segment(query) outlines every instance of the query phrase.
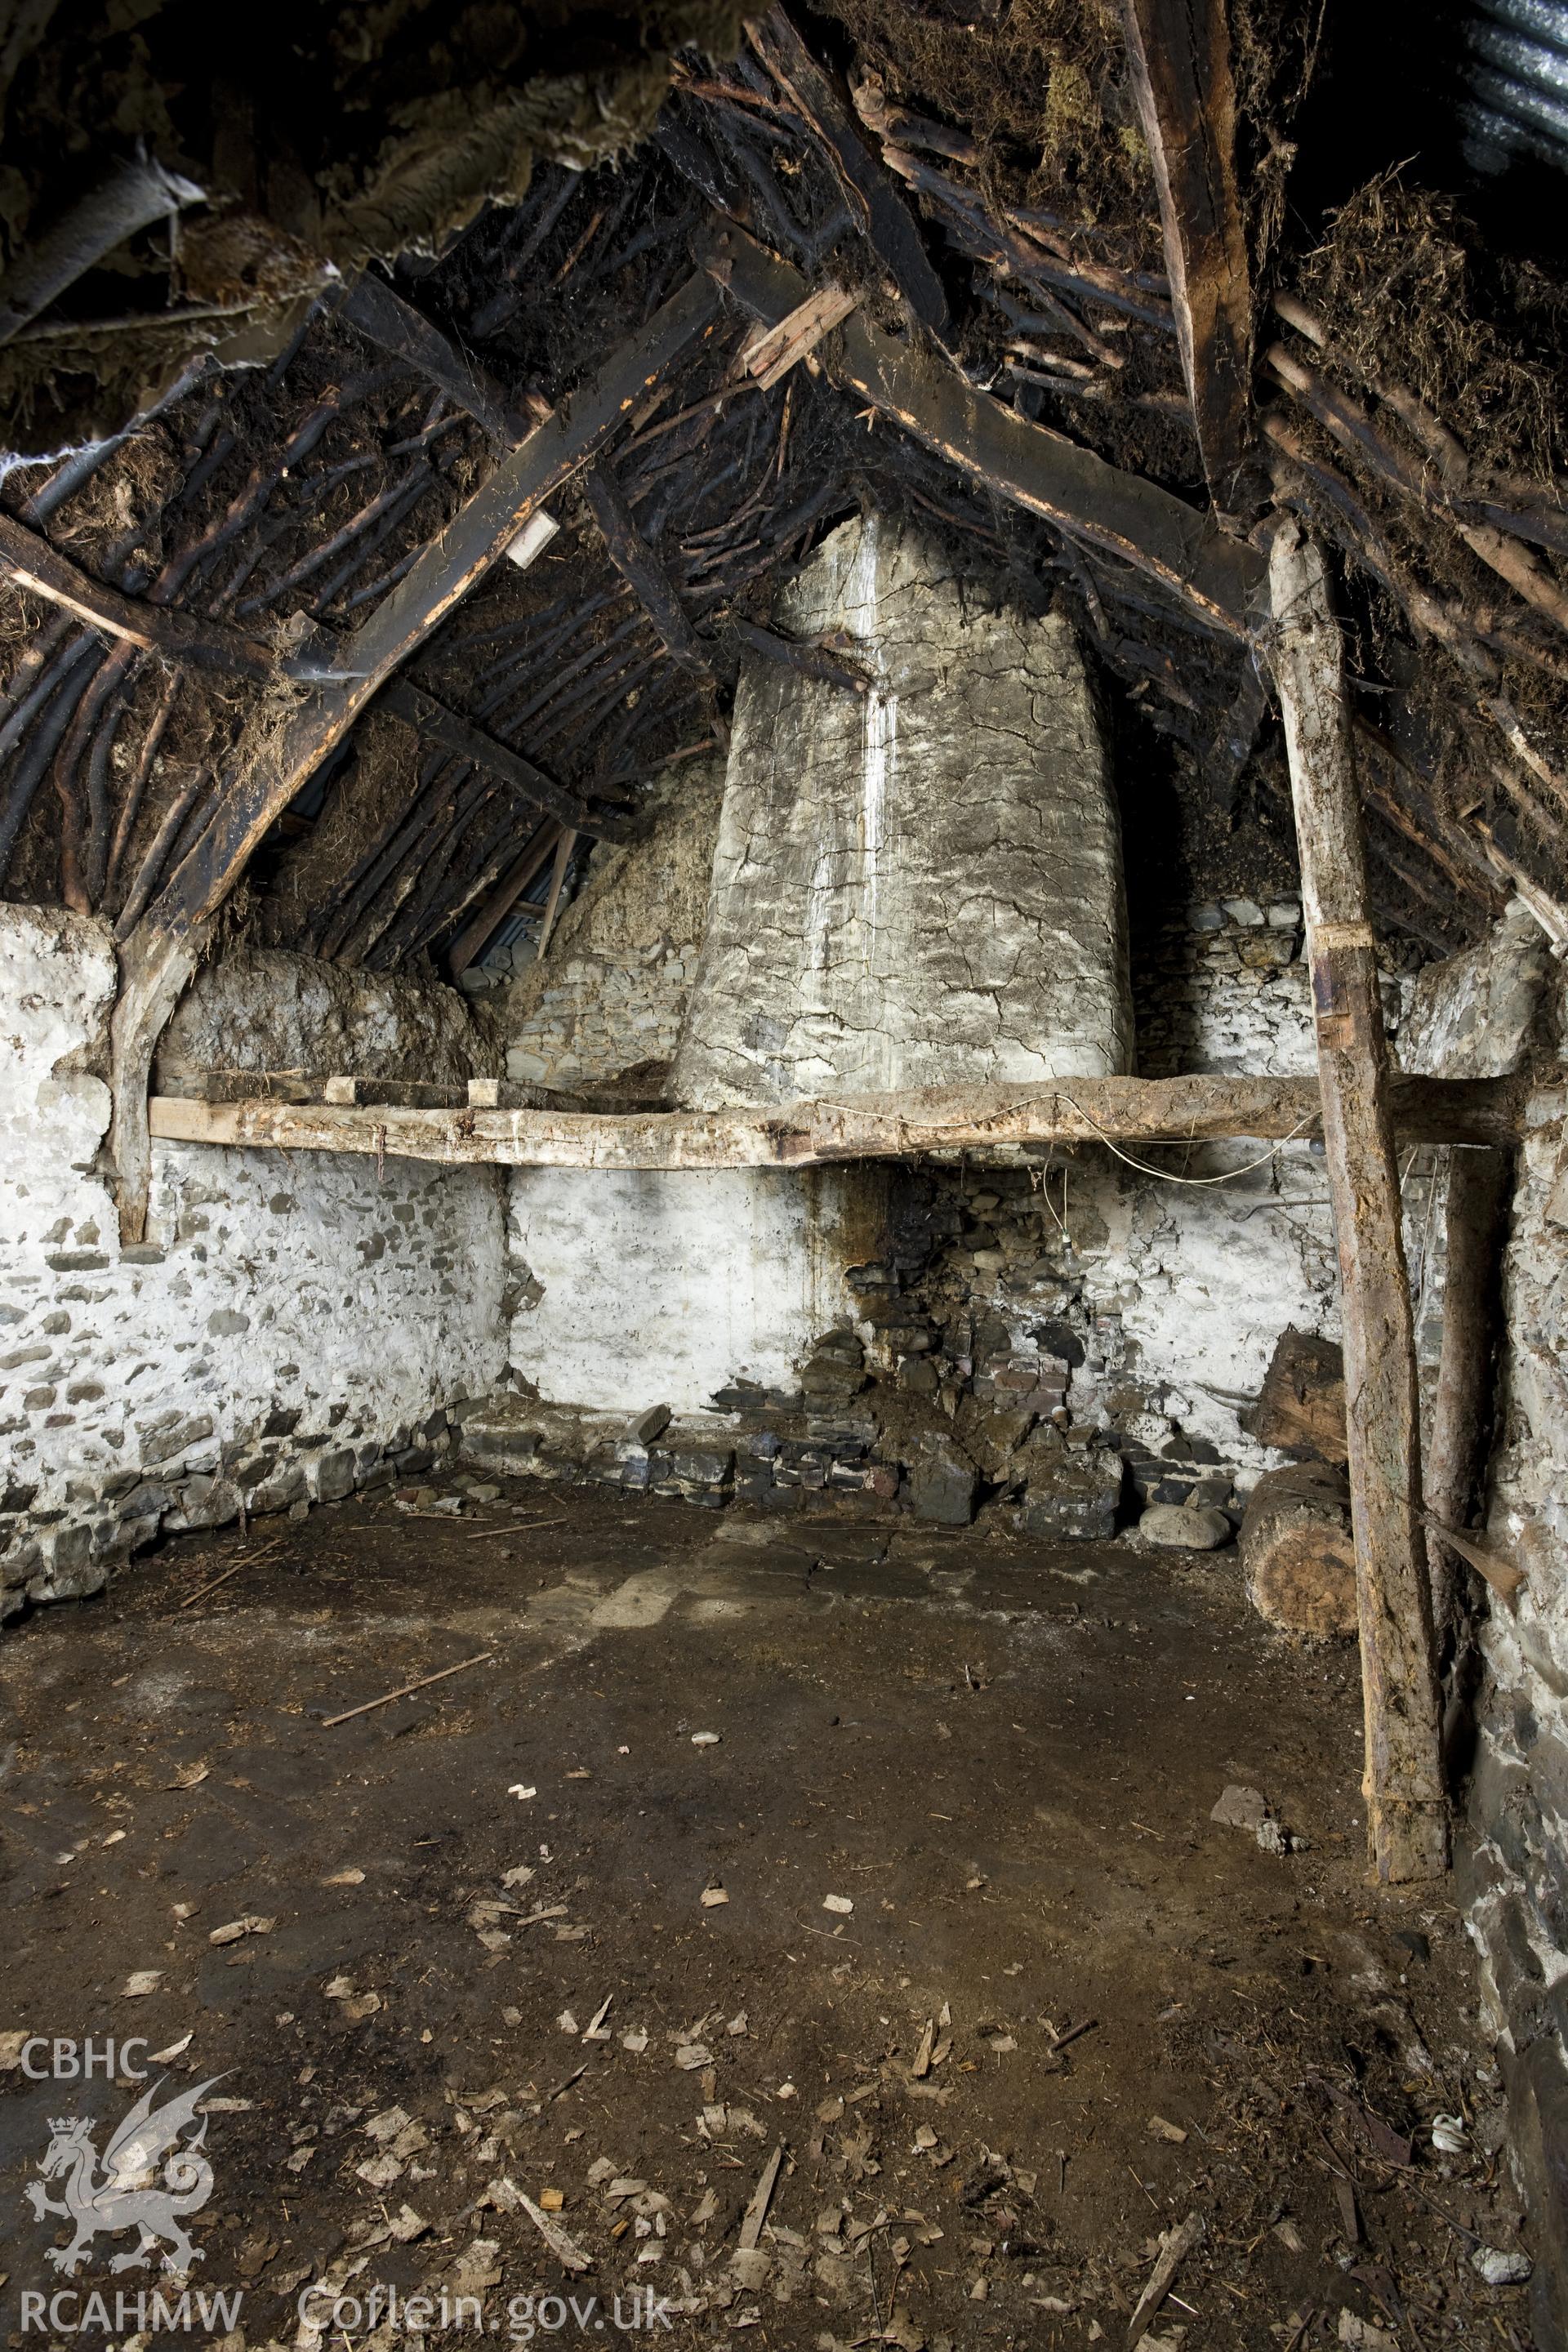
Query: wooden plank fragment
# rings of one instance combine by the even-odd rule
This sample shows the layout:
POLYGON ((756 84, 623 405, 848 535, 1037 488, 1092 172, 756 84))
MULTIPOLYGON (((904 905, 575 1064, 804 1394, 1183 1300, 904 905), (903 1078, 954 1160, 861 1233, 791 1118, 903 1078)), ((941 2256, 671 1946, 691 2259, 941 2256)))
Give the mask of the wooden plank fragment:
POLYGON ((1205 2227, 1202 2216, 1194 2211, 1180 2223, 1160 2233, 1158 2259, 1132 2315, 1126 2338, 1126 2352, 1134 2352, 1144 2337, 1154 2314, 1169 2291, 1184 2260, 1203 2237, 1205 2227))
MULTIPOLYGON (((826 364, 827 375, 990 490, 1159 581, 1197 615, 1224 634, 1245 637, 1267 591, 1265 561, 1249 544, 1222 532, 1213 519, 1153 483, 1110 465, 1085 447, 1024 417, 973 386, 940 356, 878 330, 858 310, 844 320, 826 364)), ((708 265, 739 305, 770 325, 785 319, 805 296, 805 281, 732 226, 715 234, 707 249, 708 265)))
POLYGON ((1236 174, 1237 108, 1226 0, 1122 0, 1131 85, 1155 179, 1177 334, 1205 477, 1219 510, 1240 514, 1257 504, 1246 474, 1250 443, 1251 291, 1245 222, 1236 174))
POLYGON ((818 289, 775 326, 761 329, 742 350, 741 362, 763 391, 769 390, 812 351, 833 327, 840 323, 858 305, 859 295, 833 285, 818 289))
MULTIPOLYGON (((1241 1135, 1280 1141, 1310 1135, 1320 1129, 1321 1090, 1311 1078, 1193 1077, 1155 1080, 1105 1078, 963 1090, 939 1089, 751 1109, 606 1114, 512 1108, 419 1110, 384 1107, 298 1105, 263 1100, 222 1104, 159 1097, 152 1106, 153 1133, 170 1140, 383 1153, 446 1162, 640 1170, 800 1166, 1008 1146, 1211 1140, 1241 1135)), ((1411 1139, 1500 1139, 1521 1126, 1521 1097, 1513 1083, 1404 1077, 1392 1090, 1393 1117, 1411 1139)))
POLYGON ((1341 645, 1321 552, 1292 517, 1277 525, 1270 555, 1274 670, 1283 717, 1295 807, 1317 1030, 1324 1141, 1341 1272, 1348 1438, 1363 1669, 1367 1822, 1373 1864, 1382 1881, 1413 1881, 1440 1876, 1447 1863, 1447 1822, 1439 1752, 1439 1708, 1421 1517, 1418 1398, 1412 1308, 1404 1252, 1390 1067, 1383 1020, 1341 645))
POLYGON ((292 709, 259 709, 243 735, 229 782, 211 819, 123 947, 121 990, 111 1024, 111 1117, 109 1149, 117 1172, 121 1237, 128 1244, 144 1237, 150 1166, 145 1088, 153 1046, 203 952, 212 923, 261 838, 387 678, 431 635, 467 593, 501 557, 532 513, 591 460, 667 370, 719 329, 721 300, 710 278, 699 272, 662 306, 646 325, 608 356, 597 373, 502 461, 343 646, 342 677, 303 691, 292 709))

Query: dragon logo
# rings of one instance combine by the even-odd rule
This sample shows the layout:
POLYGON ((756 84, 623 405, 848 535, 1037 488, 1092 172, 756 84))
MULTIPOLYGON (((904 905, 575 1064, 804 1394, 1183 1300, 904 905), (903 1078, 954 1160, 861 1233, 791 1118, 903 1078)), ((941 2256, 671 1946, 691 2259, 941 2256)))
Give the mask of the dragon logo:
POLYGON ((73 2222, 75 2234, 70 2245, 47 2249, 47 2260, 68 2275, 89 2256, 92 2240, 100 2232, 116 2234, 135 2227, 142 2233, 137 2247, 114 2256, 109 2266, 113 2273, 147 2265, 160 2241, 167 2241, 162 2268, 182 2273, 205 2257, 183 2227, 184 2217, 198 2211, 212 2195, 215 2174, 201 2150, 206 2135, 206 2117, 193 2137, 182 2142, 179 2135, 195 2121, 199 2102, 221 2077, 217 2075, 154 2109, 163 2077, 151 2087, 119 2124, 100 2160, 93 2141, 93 2119, 76 2116, 51 2119, 51 2141, 37 2168, 46 2181, 65 2176, 63 2198, 51 2200, 39 2181, 29 2182, 24 2190, 37 2219, 54 2214, 73 2222))

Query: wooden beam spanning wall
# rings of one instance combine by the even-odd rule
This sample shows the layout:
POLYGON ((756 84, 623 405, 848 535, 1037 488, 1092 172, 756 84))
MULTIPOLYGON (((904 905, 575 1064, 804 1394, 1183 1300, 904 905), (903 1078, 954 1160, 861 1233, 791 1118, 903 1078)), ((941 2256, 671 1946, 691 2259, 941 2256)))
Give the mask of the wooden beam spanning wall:
POLYGON ((384 683, 430 635, 472 586, 499 561, 531 515, 598 453, 637 402, 692 346, 717 331, 721 309, 716 287, 700 272, 667 301, 644 328, 612 352, 583 388, 507 456, 343 646, 341 670, 331 681, 302 691, 292 709, 259 709, 249 724, 212 817, 122 950, 122 987, 111 1024, 111 1154, 118 1176, 122 1241, 138 1241, 144 1234, 150 1164, 145 1088, 153 1046, 203 953, 213 922, 258 842, 384 683))
MULTIPOLYGON (((1167 1079, 1090 1078, 1007 1087, 939 1089, 747 1109, 598 1115, 521 1108, 454 1110, 156 1098, 152 1105, 152 1133, 168 1140, 400 1155, 443 1162, 640 1170, 795 1166, 1016 1146, 1189 1143, 1244 1137, 1279 1143, 1321 1134, 1321 1098, 1317 1082, 1304 1078, 1186 1076, 1167 1079)), ((1391 1113, 1405 1140, 1491 1145, 1513 1139, 1522 1128, 1521 1094, 1512 1080, 1394 1079, 1391 1113)))
MULTIPOLYGON (((1212 518, 1149 480, 1116 467, 1088 449, 1031 422, 974 387, 942 356, 876 328, 857 310, 823 341, 818 354, 830 380, 883 415, 995 495, 1038 515, 1075 539, 1111 554, 1162 583, 1194 613, 1225 635, 1246 638, 1266 599, 1267 567, 1257 550, 1222 530, 1212 518)), ((740 305, 766 325, 778 324, 798 307, 808 290, 803 277, 731 226, 713 235, 706 252, 707 264, 740 305)))

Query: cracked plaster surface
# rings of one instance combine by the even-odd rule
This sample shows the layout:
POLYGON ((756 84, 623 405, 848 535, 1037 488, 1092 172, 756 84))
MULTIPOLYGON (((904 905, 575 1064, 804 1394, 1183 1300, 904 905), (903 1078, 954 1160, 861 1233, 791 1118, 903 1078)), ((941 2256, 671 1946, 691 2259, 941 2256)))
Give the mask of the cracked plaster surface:
POLYGON ((747 665, 739 687, 705 944, 677 1062, 677 1098, 700 1108, 826 1094, 1118 1073, 1131 1068, 1132 1032, 1119 833, 1106 757, 1086 669, 1068 623, 1055 615, 1031 620, 953 571, 944 556, 910 526, 874 515, 845 524, 825 542, 777 606, 777 625, 798 639, 843 632, 877 682, 864 698, 762 662, 747 665))

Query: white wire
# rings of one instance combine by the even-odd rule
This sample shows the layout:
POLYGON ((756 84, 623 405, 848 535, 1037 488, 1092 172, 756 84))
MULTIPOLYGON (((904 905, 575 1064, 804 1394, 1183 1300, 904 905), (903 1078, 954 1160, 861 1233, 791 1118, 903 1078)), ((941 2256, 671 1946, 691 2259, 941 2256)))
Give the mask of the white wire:
POLYGON ((1059 1087, 1057 1090, 1113 1154, 1134 1171, 1168 1183, 1197 1188, 1228 1183, 1263 1165, 1277 1155, 1282 1144, 1297 1138, 1317 1114, 1307 1113, 1285 1137, 1279 1139, 1256 1160, 1215 1175, 1195 1179, 1179 1175, 1137 1160, 1128 1154, 1059 1087))

